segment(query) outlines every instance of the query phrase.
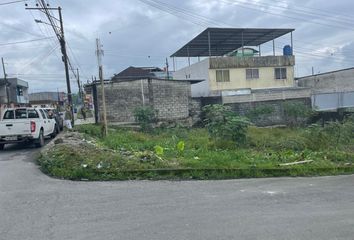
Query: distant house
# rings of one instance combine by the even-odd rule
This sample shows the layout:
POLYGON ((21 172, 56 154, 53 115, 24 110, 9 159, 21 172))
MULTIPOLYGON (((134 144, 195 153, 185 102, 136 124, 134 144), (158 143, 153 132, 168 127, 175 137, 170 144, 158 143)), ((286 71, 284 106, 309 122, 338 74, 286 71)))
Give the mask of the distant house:
POLYGON ((0 119, 2 115, 2 110, 8 106, 12 107, 17 106, 25 106, 29 103, 28 92, 28 84, 26 81, 16 78, 7 78, 6 80, 4 79, 0 79, 0 119))
POLYGON ((242 114, 260 106, 268 105, 275 109, 271 124, 282 124, 283 116, 282 102, 287 101, 298 101, 310 106, 310 90, 306 88, 297 87, 294 78, 294 71, 295 59, 292 48, 292 33, 295 29, 279 29, 275 28, 271 29, 255 28, 208 28, 170 56, 174 58, 188 58, 189 64, 191 58, 196 58, 198 61, 174 72, 174 78, 179 79, 205 79, 205 81, 192 85, 192 97, 202 98, 204 104, 213 103, 220 103, 229 105, 238 112, 242 114), (290 35, 289 44, 283 46, 283 53, 280 55, 276 53, 274 40, 285 35, 290 35), (273 51, 265 54, 262 50, 262 45, 269 42, 273 42, 273 51))
POLYGON ((354 68, 348 68, 314 75, 302 77, 297 79, 298 86, 303 87, 310 88, 311 90, 312 105, 315 110, 320 111, 335 111, 339 109, 354 108, 354 68))
POLYGON ((250 29, 228 28, 208 28, 171 56, 174 57, 206 57, 205 59, 184 68, 178 70, 174 73, 174 77, 178 79, 207 79, 204 82, 194 85, 192 89, 192 97, 198 97, 219 96, 232 94, 232 91, 236 96, 239 91, 247 89, 251 91, 255 89, 289 88, 295 86, 294 77, 294 72, 295 58, 292 53, 292 46, 285 46, 283 55, 275 55, 275 49, 272 55, 263 56, 260 47, 263 44, 273 40, 286 34, 291 33, 295 29, 250 29), (259 52, 253 48, 245 46, 253 46, 259 48, 259 52))
POLYGON ((133 67, 131 66, 117 74, 114 75, 111 80, 114 81, 121 81, 137 79, 152 78, 157 78, 164 79, 171 78, 172 75, 167 73, 166 71, 161 69, 162 68, 154 67, 133 67))
POLYGON ((25 105, 29 103, 28 92, 28 82, 25 81, 17 78, 8 78, 7 81, 7 85, 5 79, 0 79, 0 103, 1 105, 8 104, 21 105, 25 105))
POLYGON ((34 107, 53 108, 59 106, 64 106, 65 103, 67 99, 67 94, 63 92, 36 92, 38 93, 33 93, 29 94, 29 101, 30 105, 34 107))
MULTIPOLYGON (((191 85, 199 82, 202 80, 170 80, 151 77, 145 75, 145 77, 125 78, 118 79, 114 77, 110 80, 105 81, 104 85, 106 99, 107 119, 109 123, 120 123, 135 122, 134 111, 137 107, 144 106, 149 106, 155 110, 159 120, 179 120, 191 118, 191 109, 194 105, 191 95, 191 85)), ((97 81, 90 84, 85 85, 85 92, 93 96, 96 123, 102 121, 103 108, 101 90, 101 84, 97 81)))

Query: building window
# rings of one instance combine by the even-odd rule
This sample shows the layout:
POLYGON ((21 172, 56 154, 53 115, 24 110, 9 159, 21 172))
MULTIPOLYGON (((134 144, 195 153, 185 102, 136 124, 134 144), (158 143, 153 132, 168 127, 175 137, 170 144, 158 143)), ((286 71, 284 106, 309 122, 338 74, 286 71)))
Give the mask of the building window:
POLYGON ((216 82, 230 82, 230 74, 229 70, 216 70, 216 82))
POLYGON ((17 96, 23 96, 23 89, 21 87, 17 86, 17 96))
POLYGON ((259 79, 259 69, 246 69, 246 79, 259 79))
POLYGON ((285 68, 275 68, 275 79, 287 79, 287 69, 285 68))

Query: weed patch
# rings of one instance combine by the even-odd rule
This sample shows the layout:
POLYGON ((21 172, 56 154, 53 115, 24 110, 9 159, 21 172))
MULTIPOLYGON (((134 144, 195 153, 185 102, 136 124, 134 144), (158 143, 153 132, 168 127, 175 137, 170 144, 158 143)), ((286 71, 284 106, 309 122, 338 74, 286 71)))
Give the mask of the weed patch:
POLYGON ((150 133, 121 128, 110 129, 110 135, 104 138, 99 135, 101 131, 100 126, 92 125, 86 125, 75 128, 80 132, 71 142, 67 143, 70 136, 62 136, 63 143, 55 144, 44 153, 38 160, 43 172, 59 178, 78 180, 84 179, 93 180, 157 179, 222 179, 248 177, 305 176, 313 176, 331 174, 353 173, 354 160, 353 141, 342 134, 352 134, 348 131, 341 131, 341 138, 335 138, 332 143, 315 146, 308 135, 312 131, 313 141, 321 142, 322 135, 313 133, 322 131, 326 136, 331 136, 332 132, 325 129, 299 128, 263 128, 249 127, 245 135, 246 143, 241 146, 231 139, 211 138, 207 130, 202 128, 192 128, 158 129, 150 133), (305 160, 306 164, 294 165, 283 167, 282 163, 300 162, 305 160), (93 140, 84 140, 90 136, 93 140))

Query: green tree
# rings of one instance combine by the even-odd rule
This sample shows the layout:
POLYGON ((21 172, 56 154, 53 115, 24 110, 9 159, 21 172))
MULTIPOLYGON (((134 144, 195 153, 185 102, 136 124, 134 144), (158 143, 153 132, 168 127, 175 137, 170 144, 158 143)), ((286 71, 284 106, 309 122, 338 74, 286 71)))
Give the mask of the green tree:
POLYGON ((247 130, 250 124, 249 120, 245 117, 237 116, 228 106, 217 104, 213 105, 208 105, 203 107, 204 119, 203 121, 211 137, 222 140, 231 140, 235 142, 239 145, 246 143, 246 136, 247 130))
POLYGON ((152 107, 147 106, 140 106, 142 107, 137 107, 134 111, 134 116, 136 121, 140 126, 142 131, 147 132, 151 131, 153 129, 153 125, 156 121, 157 117, 155 116, 157 115, 155 111, 152 107))

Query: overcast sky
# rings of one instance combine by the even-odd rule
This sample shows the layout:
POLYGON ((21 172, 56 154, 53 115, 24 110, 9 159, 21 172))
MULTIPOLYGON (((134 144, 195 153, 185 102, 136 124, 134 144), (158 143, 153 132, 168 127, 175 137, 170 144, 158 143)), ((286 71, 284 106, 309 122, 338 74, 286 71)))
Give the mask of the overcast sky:
MULTIPOLYGON (((74 67, 80 69, 81 80, 85 82, 93 76, 97 76, 97 61, 95 55, 95 38, 100 37, 105 53, 103 61, 105 79, 130 66, 151 66, 164 67, 166 57, 168 57, 207 27, 294 28, 294 49, 296 57, 296 76, 310 75, 313 66, 315 73, 330 71, 354 66, 354 1, 348 0, 331 1, 317 0, 179 0, 106 0, 102 1, 92 0, 47 0, 51 7, 62 6, 65 34, 69 49, 69 56, 74 67)), ((35 23, 34 19, 41 19, 47 21, 44 15, 38 11, 25 10, 24 2, 5 4, 16 0, 0 0, 0 57, 4 57, 7 74, 29 81, 31 93, 42 90, 59 91, 66 90, 64 71, 60 50, 52 29, 45 24, 35 23), (53 38, 25 43, 9 44, 24 41, 41 39, 49 37, 53 38)), ((290 43, 290 37, 286 36, 276 40, 277 52, 281 54, 283 46, 290 43)), ((266 44, 261 48, 267 53, 271 54, 272 44, 266 44)), ((177 69, 186 65, 186 59, 177 59, 177 69)), ((35 7, 36 0, 29 0, 26 4, 35 7)), ((77 90, 75 79, 72 78, 73 91, 77 90)), ((171 68, 173 61, 169 59, 171 68)))

